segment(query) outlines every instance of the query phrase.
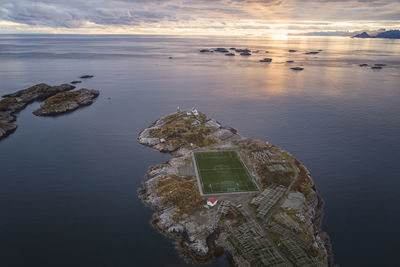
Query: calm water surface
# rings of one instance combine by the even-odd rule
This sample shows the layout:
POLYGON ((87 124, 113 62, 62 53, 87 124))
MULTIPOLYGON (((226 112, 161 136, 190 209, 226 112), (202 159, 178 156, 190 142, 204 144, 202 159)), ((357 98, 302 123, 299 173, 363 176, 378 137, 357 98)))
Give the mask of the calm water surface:
MULTIPOLYGON (((336 262, 342 266, 397 266, 400 234, 400 168, 400 42, 395 40, 355 40, 347 38, 295 38, 279 40, 198 37, 194 38, 145 36, 96 36, 2 35, 0 39, 0 93, 5 94, 42 82, 57 84, 71 81, 83 74, 95 74, 95 78, 83 82, 79 87, 99 89, 102 93, 93 105, 70 114, 55 118, 36 118, 31 112, 40 105, 36 102, 20 113, 17 121, 19 128, 14 134, 0 142, 0 266, 185 266, 170 242, 149 225, 152 212, 140 202, 136 191, 140 186, 149 165, 167 160, 169 156, 136 144, 137 133, 160 116, 174 111, 177 105, 188 108, 195 106, 212 117, 237 128, 243 136, 265 139, 291 152, 308 167, 320 193, 326 202, 323 227, 331 236, 336 262), (199 48, 234 46, 261 50, 250 57, 227 57, 222 54, 199 54, 199 48), (381 70, 357 67, 361 63, 383 63, 388 65, 381 70), (269 65, 257 61, 266 56, 274 59, 269 65), (324 50, 319 55, 305 55, 304 51, 324 50), (305 70, 298 73, 289 69, 293 66, 304 66, 305 70), (288 53, 287 49, 297 49, 298 53, 288 53), (290 67, 285 60, 296 61, 290 67)), ((226 261, 222 259, 210 266, 222 266, 226 261)))

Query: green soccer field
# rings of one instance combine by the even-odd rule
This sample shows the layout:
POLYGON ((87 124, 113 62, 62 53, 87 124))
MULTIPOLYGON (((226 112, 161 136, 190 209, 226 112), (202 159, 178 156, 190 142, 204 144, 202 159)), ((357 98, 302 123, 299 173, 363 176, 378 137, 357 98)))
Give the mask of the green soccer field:
POLYGON ((226 193, 237 192, 256 191, 258 189, 247 169, 244 165, 236 151, 217 151, 213 152, 195 152, 194 154, 197 170, 202 188, 202 193, 207 194, 226 193))

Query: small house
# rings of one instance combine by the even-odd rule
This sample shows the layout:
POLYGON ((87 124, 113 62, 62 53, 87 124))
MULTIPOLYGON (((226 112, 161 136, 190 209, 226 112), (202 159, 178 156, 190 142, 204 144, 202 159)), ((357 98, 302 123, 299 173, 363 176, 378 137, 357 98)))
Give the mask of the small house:
POLYGON ((164 138, 160 138, 160 143, 165 143, 166 141, 166 139, 164 138))
POLYGON ((217 204, 218 200, 216 198, 212 197, 207 200, 207 205, 211 207, 213 207, 217 204))

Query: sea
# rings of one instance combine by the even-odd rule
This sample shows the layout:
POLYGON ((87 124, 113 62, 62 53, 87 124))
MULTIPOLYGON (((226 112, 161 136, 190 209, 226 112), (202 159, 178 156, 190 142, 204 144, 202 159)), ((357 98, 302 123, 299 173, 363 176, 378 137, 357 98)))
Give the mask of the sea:
MULTIPOLYGON (((290 152, 307 167, 325 204, 322 229, 330 234, 336 264, 343 266, 398 266, 400 227, 400 40, 378 39, 355 39, 344 37, 289 37, 283 40, 264 37, 168 36, 141 35, 0 35, 0 95, 10 93, 42 82, 54 85, 70 82, 85 74, 95 75, 92 79, 85 79, 77 88, 99 89, 100 95, 92 105, 60 117, 36 117, 32 113, 41 103, 34 102, 18 115, 16 132, 0 142, 0 266, 46 267, 52 266, 190 266, 177 253, 173 240, 166 238, 151 226, 152 212, 138 197, 137 190, 141 187, 148 167, 168 160, 171 156, 140 145, 136 140, 138 133, 158 118, 181 109, 197 108, 208 116, 233 127, 243 136, 265 140, 290 152), (199 53, 200 49, 218 48, 250 48, 254 53, 250 56, 226 56, 222 53, 199 53), (386 64, 382 69, 370 69, 375 64, 386 64), (265 57, 272 58, 272 63, 258 62, 265 57), (290 67, 303 67, 303 71, 294 71, 290 67), (304 54, 314 51, 318 54, 304 54)), ((223 257, 205 266, 226 266, 228 261, 223 257)))

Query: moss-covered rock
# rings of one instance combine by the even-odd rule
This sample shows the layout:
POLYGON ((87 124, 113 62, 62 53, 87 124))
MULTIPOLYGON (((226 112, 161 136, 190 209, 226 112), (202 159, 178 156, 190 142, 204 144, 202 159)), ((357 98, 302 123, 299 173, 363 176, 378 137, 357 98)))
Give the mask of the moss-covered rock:
POLYGON ((61 92, 45 100, 45 102, 40 106, 41 107, 32 113, 38 116, 50 116, 59 115, 65 113, 70 112, 79 108, 79 107, 86 106, 92 104, 94 99, 99 95, 99 90, 80 89, 75 91, 65 92, 61 92))
POLYGON ((15 98, 20 102, 27 104, 28 104, 34 101, 40 101, 52 96, 60 92, 68 91, 73 89, 76 87, 69 84, 64 84, 57 86, 51 86, 44 83, 42 83, 33 86, 29 88, 22 90, 20 90, 14 93, 5 95, 2 97, 9 98, 15 98))
POLYGON ((17 125, 13 123, 16 119, 16 114, 25 108, 29 104, 35 101, 41 101, 56 95, 57 94, 61 94, 59 98, 54 98, 52 103, 58 102, 58 105, 48 105, 47 108, 39 110, 37 115, 45 116, 47 110, 48 115, 52 115, 52 110, 55 110, 54 114, 64 113, 77 108, 83 105, 88 105, 92 103, 92 99, 96 97, 99 93, 95 90, 87 90, 90 92, 80 92, 80 90, 73 92, 70 94, 63 94, 75 88, 75 86, 68 84, 62 84, 58 86, 51 86, 44 83, 40 83, 26 89, 20 90, 14 93, 4 95, 2 100, 0 100, 0 139, 6 136, 12 132, 17 128, 17 125))

